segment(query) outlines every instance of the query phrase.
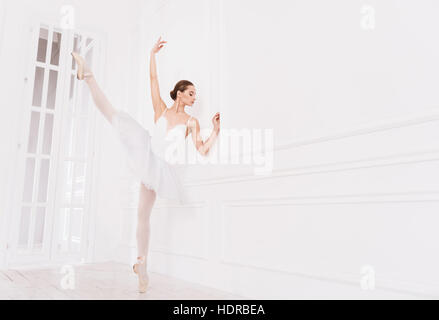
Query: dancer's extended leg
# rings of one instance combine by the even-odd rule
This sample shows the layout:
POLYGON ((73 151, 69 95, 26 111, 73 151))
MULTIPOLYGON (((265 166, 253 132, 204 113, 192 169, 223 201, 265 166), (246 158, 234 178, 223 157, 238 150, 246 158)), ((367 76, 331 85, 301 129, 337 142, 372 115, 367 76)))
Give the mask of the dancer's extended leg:
POLYGON ((112 105, 107 98, 99 86, 95 78, 93 73, 90 69, 86 64, 85 59, 75 52, 72 52, 71 54, 75 60, 77 65, 77 78, 80 80, 85 80, 90 90, 95 104, 109 122, 112 123, 112 117, 118 112, 112 105))
POLYGON ((112 118, 114 114, 118 111, 114 108, 105 95, 99 86, 94 76, 91 76, 85 79, 85 80, 90 90, 95 104, 102 113, 111 124, 112 122, 112 118))

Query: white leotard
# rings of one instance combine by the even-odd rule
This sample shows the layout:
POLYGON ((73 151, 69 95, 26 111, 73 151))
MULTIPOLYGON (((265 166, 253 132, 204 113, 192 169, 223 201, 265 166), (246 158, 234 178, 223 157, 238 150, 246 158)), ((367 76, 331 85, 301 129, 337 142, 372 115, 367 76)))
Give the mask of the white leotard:
POLYGON ((168 120, 166 119, 165 115, 168 109, 166 109, 157 121, 153 130, 153 133, 151 141, 151 149, 157 156, 171 164, 174 164, 178 161, 177 156, 182 156, 178 154, 176 149, 184 143, 186 136, 187 127, 189 122, 192 117, 191 116, 185 124, 176 124, 173 128, 169 128, 168 120))

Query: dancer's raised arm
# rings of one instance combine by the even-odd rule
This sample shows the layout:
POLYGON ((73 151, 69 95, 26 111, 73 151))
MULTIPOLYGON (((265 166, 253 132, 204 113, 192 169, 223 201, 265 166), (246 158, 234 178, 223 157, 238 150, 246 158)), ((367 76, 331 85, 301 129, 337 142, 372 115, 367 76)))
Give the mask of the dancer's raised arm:
POLYGON ((165 110, 167 108, 164 102, 161 98, 160 93, 157 72, 156 67, 155 54, 158 53, 163 46, 166 41, 161 41, 161 36, 154 46, 151 51, 150 58, 150 70, 151 92, 152 102, 155 114, 154 121, 155 123, 165 110))

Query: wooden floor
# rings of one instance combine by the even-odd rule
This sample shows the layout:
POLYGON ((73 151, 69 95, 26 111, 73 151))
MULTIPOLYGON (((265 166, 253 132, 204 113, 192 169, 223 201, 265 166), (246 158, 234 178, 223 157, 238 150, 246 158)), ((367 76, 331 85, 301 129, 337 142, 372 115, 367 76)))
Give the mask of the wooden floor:
POLYGON ((237 300, 246 298, 202 286, 154 273, 149 273, 150 279, 149 291, 142 294, 137 292, 137 276, 132 271, 131 267, 124 264, 112 263, 103 264, 88 264, 74 267, 75 289, 64 289, 66 282, 62 283, 62 279, 67 276, 61 272, 61 268, 50 268, 26 270, 0 270, 0 299, 6 300, 25 299, 29 300, 40 299, 44 300, 53 299, 61 300, 68 299, 78 299, 95 300, 99 299, 144 300, 185 300, 200 299, 207 300, 218 299, 222 300, 226 299, 237 300))

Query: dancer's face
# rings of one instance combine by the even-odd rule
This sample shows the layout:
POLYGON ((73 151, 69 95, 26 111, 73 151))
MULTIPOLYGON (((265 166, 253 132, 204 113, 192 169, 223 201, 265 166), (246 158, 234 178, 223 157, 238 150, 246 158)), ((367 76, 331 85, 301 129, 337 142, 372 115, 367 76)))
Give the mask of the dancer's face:
POLYGON ((180 96, 181 100, 184 104, 185 105, 193 106, 194 103, 196 99, 196 91, 194 86, 189 86, 183 93, 179 93, 181 94, 180 96))

